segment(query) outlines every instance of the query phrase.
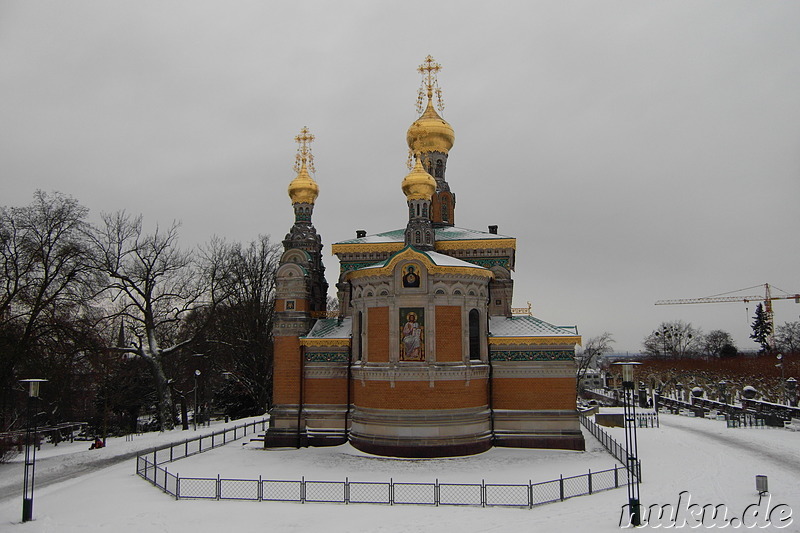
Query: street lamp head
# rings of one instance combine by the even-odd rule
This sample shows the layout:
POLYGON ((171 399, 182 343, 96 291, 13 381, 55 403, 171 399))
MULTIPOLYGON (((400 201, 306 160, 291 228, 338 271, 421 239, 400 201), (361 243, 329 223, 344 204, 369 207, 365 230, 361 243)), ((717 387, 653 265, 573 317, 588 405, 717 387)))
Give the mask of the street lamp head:
POLYGON ((28 383, 29 397, 32 398, 38 398, 39 394, 40 384, 49 381, 46 379, 31 378, 33 379, 29 379, 19 380, 23 383, 28 383))
POLYGON ((195 370, 195 374, 196 376, 200 376, 201 375, 201 371, 198 369, 199 370, 195 370))
POLYGON ((639 362, 628 361, 624 362, 617 362, 613 365, 619 365, 622 369, 622 375, 624 383, 633 383, 634 366, 643 364, 639 362))

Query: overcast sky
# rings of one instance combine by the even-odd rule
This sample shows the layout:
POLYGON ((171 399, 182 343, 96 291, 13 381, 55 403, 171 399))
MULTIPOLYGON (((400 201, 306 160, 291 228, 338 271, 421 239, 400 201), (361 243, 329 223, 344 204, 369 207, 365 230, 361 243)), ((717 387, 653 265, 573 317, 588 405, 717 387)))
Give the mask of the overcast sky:
MULTIPOLYGON (((376 233, 406 226, 406 205, 399 185, 407 171, 405 133, 416 115, 417 67, 429 53, 444 67, 439 76, 446 106, 442 115, 455 128, 456 140, 448 161, 447 179, 457 196, 456 226, 485 230, 490 223, 518 240, 514 306, 532 302, 535 315, 554 324, 577 324, 585 339, 609 330, 619 351, 639 351, 643 337, 665 320, 684 319, 705 330, 729 330, 741 350, 758 348, 748 337, 755 304, 654 306, 657 299, 707 296, 769 282, 791 294, 800 290, 800 1, 769 0, 437 2, 315 1, 0 1, 0 206, 28 205, 36 188, 70 194, 91 210, 92 218, 120 209, 143 214, 148 225, 182 222, 181 241, 187 248, 216 235, 245 243, 264 233, 280 242, 294 220, 286 188, 294 176, 295 136, 304 125, 311 129, 320 193, 312 220, 324 239, 329 282, 334 284, 339 268, 329 244, 354 237, 356 228, 376 233)), ((800 306, 789 300, 775 303, 777 325, 798 319, 800 306)))

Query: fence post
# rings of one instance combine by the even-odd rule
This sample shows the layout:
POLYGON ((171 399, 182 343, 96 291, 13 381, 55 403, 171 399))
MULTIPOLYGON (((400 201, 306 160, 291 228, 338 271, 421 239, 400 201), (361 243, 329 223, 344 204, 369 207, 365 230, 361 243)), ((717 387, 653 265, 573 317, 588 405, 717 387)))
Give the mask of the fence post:
POLYGON ((394 504, 394 489, 393 478, 390 478, 389 489, 389 504, 392 505, 394 504))
POLYGON ((221 481, 219 473, 217 476, 216 487, 216 499, 220 501, 221 495, 221 481))
POLYGON ((593 492, 592 483, 592 478, 591 469, 589 469, 588 476, 588 492, 590 496, 593 492))
POLYGON ((482 479, 481 486, 481 506, 484 507, 486 506, 486 502, 487 498, 486 497, 486 490, 485 479, 482 479))
POLYGON ((258 487, 257 492, 257 501, 263 501, 263 484, 262 477, 263 476, 259 475, 258 487))
POLYGON ((618 465, 615 465, 614 470, 614 478, 615 488, 618 488, 619 486, 618 473, 618 465))
POLYGON ((434 492, 434 502, 435 506, 439 506, 439 487, 438 478, 435 479, 434 492))
POLYGON ((533 489, 532 480, 529 479, 529 489, 528 493, 529 503, 529 509, 531 509, 533 505, 534 501, 534 496, 533 489))
POLYGON ((304 504, 305 502, 305 480, 303 475, 301 478, 301 489, 300 494, 301 502, 299 503, 304 504))
POLYGON ((349 477, 346 477, 345 481, 344 490, 344 502, 346 505, 349 504, 349 477))
POLYGON ((188 444, 189 440, 187 438, 185 441, 185 450, 184 457, 187 457, 189 455, 188 452, 188 444))
POLYGON ((564 489, 563 474, 561 474, 560 477, 559 482, 560 496, 560 500, 563 501, 564 499, 564 489))
POLYGON ((173 445, 170 445, 170 461, 171 463, 174 459, 173 458, 173 445))

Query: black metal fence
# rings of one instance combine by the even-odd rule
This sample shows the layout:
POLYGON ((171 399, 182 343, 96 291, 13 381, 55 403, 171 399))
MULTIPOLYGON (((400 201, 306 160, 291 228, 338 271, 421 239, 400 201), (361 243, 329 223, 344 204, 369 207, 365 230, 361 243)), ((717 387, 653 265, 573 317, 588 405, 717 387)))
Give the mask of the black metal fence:
POLYGON ((154 463, 146 456, 138 456, 137 461, 137 474, 162 490, 178 499, 237 500, 315 503, 410 505, 499 507, 531 507, 616 488, 625 483, 625 469, 619 465, 611 469, 535 483, 519 484, 471 483, 419 482, 400 482, 352 481, 347 478, 343 481, 293 480, 243 479, 181 477, 154 463))
MULTIPOLYGON (((296 480, 244 479, 188 477, 169 472, 164 464, 218 447, 251 433, 265 430, 267 421, 260 420, 151 450, 137 457, 136 474, 177 499, 235 500, 318 503, 455 506, 504 507, 531 507, 616 488, 626 482, 625 467, 619 466, 610 469, 534 483, 530 481, 526 484, 470 483, 418 482, 372 481, 351 481, 348 477, 343 481, 296 480)), ((591 421, 582 416, 582 422, 594 425, 601 435, 607 435, 591 421)), ((624 464, 624 456, 618 453, 614 455, 624 464)), ((605 440, 622 449, 612 438, 605 440)))
MULTIPOLYGON (((580 421, 605 448, 619 461, 624 465, 628 463, 628 456, 626 448, 620 444, 597 424, 587 416, 580 414, 580 421)), ((636 472, 632 472, 642 483, 641 472, 641 461, 637 459, 636 472)))
POLYGON ((140 455, 137 461, 145 457, 152 456, 149 462, 154 465, 159 465, 187 457, 218 447, 258 431, 265 431, 268 423, 268 418, 228 428, 182 441, 155 448, 140 455))

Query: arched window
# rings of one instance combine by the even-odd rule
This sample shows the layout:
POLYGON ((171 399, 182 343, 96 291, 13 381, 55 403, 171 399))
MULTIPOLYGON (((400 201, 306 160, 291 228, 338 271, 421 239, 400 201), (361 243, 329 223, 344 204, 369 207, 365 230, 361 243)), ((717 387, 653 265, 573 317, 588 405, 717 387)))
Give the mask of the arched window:
POLYGON ((357 352, 356 356, 358 361, 362 360, 363 356, 362 354, 363 348, 363 339, 364 333, 362 328, 363 326, 363 317, 362 312, 359 311, 357 314, 357 323, 356 325, 358 334, 357 345, 357 352))
POLYGON ((443 178, 443 160, 439 159, 436 164, 436 172, 435 177, 438 178, 443 178))
POLYGON ((480 360, 480 312, 476 309, 472 309, 469 313, 468 322, 469 320, 469 352, 470 360, 480 360))
POLYGON ((442 196, 441 203, 442 222, 449 222, 449 201, 447 196, 442 196))

